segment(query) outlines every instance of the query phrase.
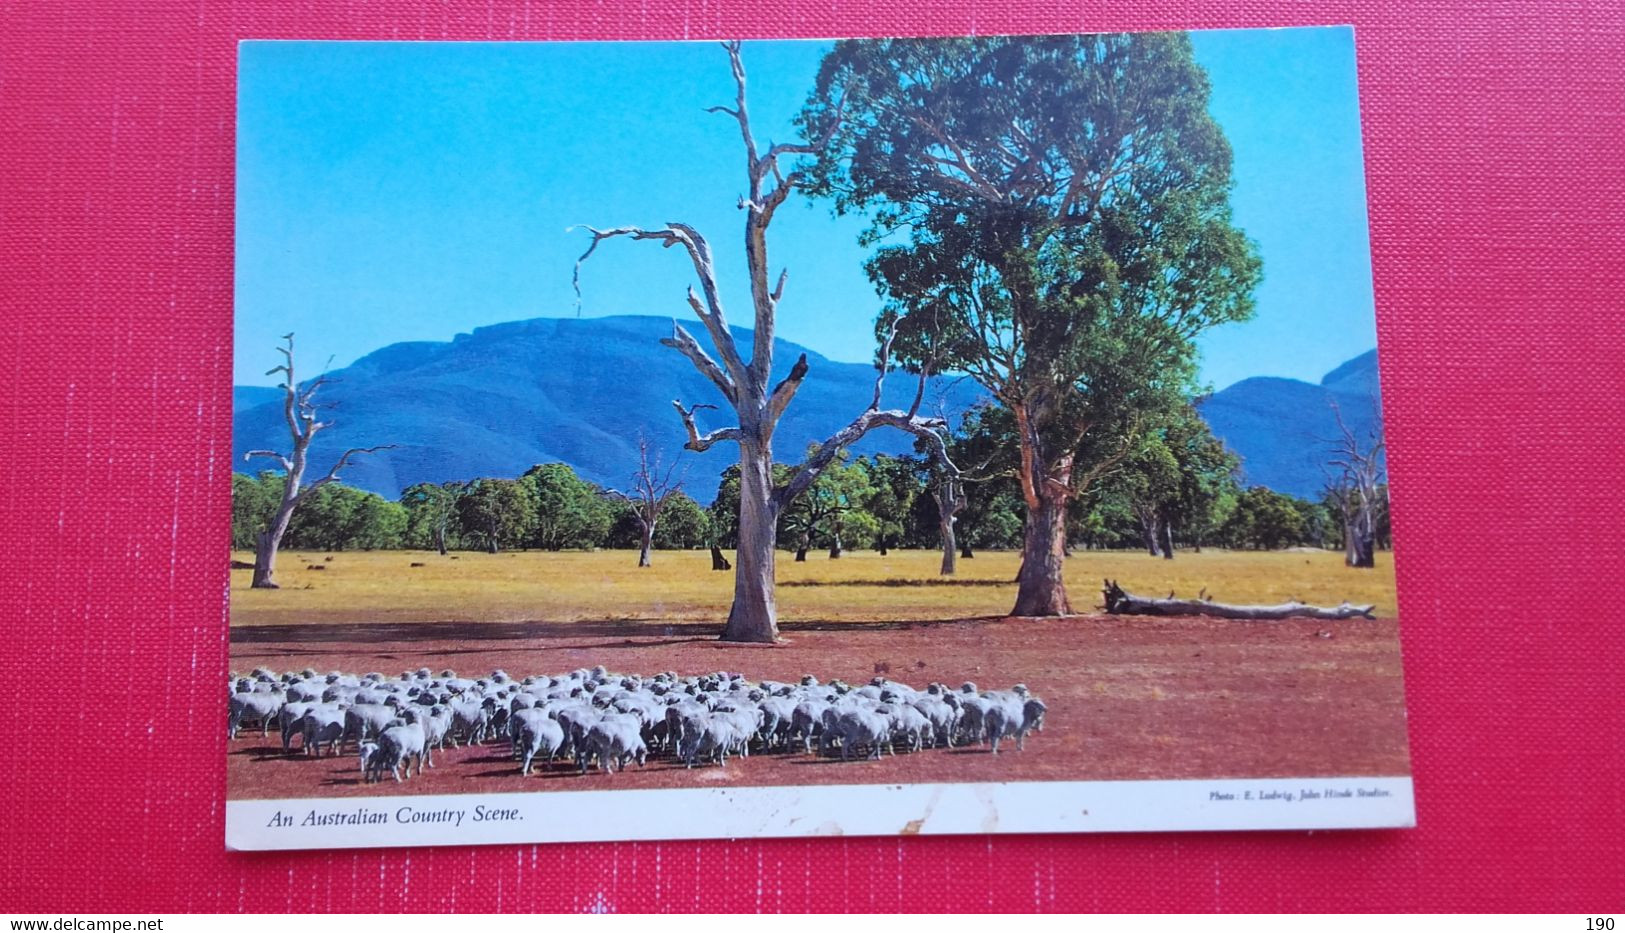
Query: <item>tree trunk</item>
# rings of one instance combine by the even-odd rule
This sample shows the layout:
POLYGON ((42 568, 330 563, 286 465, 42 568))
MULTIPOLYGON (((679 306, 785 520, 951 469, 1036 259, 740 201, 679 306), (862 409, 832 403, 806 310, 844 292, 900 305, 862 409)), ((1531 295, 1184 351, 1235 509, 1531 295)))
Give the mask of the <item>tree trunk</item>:
POLYGON ((1358 568, 1374 568, 1374 536, 1368 525, 1356 529, 1351 542, 1352 559, 1349 565, 1358 568))
POLYGON ((829 550, 829 559, 839 559, 843 553, 839 532, 836 532, 829 550))
POLYGON ((1163 555, 1164 559, 1172 560, 1174 557, 1173 535, 1171 523, 1166 517, 1162 519, 1161 525, 1163 540, 1163 555))
POLYGON ((950 576, 956 574, 956 546, 954 520, 951 513, 938 519, 941 538, 942 559, 940 570, 941 575, 950 576))
POLYGON ((1296 617, 1332 620, 1355 618, 1374 618, 1374 605, 1355 606, 1345 602, 1335 607, 1316 607, 1294 601, 1274 606, 1251 606, 1216 603, 1205 599, 1189 600, 1143 597, 1124 591, 1114 580, 1107 580, 1103 591, 1107 613, 1164 616, 1182 616, 1195 615, 1234 619, 1270 621, 1296 617))
POLYGON ((1024 533, 1023 560, 1016 603, 1010 614, 1016 616, 1057 616, 1070 615, 1072 610, 1064 585, 1063 571, 1064 561, 1063 547, 1066 511, 1065 499, 1047 490, 1038 497, 1038 506, 1033 514, 1029 514, 1024 533))
POLYGON ((732 569, 732 565, 722 553, 720 548, 713 543, 710 548, 713 571, 726 571, 732 569))
POLYGON ((741 460, 739 533, 736 559, 734 600, 722 636, 723 641, 771 643, 777 640, 775 582, 775 556, 776 508, 772 498, 771 451, 747 438, 740 439, 741 460))
POLYGON ((297 488, 302 477, 304 464, 302 455, 296 455, 293 470, 287 476, 282 499, 268 529, 259 533, 256 538, 255 568, 250 588, 280 588, 274 579, 275 559, 297 503, 297 488), (291 495, 288 490, 295 490, 291 495))
POLYGON ((271 531, 264 531, 257 534, 254 568, 251 586, 255 588, 280 588, 273 579, 275 557, 277 552, 277 543, 273 541, 271 531))
POLYGON ((966 541, 961 544, 959 556, 964 559, 973 559, 975 555, 972 550, 972 547, 967 539, 966 541))
POLYGON ((446 534, 446 529, 444 525, 441 525, 436 528, 435 541, 439 554, 444 557, 447 553, 446 534))
POLYGON ((655 526, 651 523, 640 523, 641 529, 641 540, 638 567, 651 567, 651 560, 652 539, 655 526))
POLYGON ((1156 518, 1142 513, 1140 517, 1143 538, 1150 557, 1160 557, 1158 526, 1156 518))
POLYGON ((493 554, 498 553, 498 538, 494 535, 488 535, 487 548, 488 553, 493 554))
POLYGON ((804 540, 801 545, 796 551, 794 559, 795 562, 805 562, 808 549, 807 543, 804 540))

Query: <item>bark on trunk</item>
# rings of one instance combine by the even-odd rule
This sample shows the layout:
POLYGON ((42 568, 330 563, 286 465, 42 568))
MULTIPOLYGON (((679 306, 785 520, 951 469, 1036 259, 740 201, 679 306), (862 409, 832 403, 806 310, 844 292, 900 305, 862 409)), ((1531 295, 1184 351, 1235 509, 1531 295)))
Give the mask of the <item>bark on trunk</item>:
POLYGON ((651 523, 642 526, 641 533, 640 551, 638 567, 651 567, 651 552, 654 527, 651 523))
POLYGON ((447 555, 446 536, 446 530, 444 526, 436 528, 435 540, 438 552, 442 556, 447 555))
POLYGON ((1164 518, 1161 523, 1162 537, 1162 546, 1164 559, 1172 560, 1174 556, 1173 534, 1172 530, 1171 523, 1168 519, 1164 518))
POLYGON ((1149 517, 1142 515, 1140 520, 1144 542, 1150 556, 1155 557, 1161 556, 1159 548, 1157 523, 1154 517, 1149 517))
POLYGON ((971 546, 968 541, 968 540, 961 545, 959 556, 964 559, 973 559, 975 555, 974 554, 971 546))
POLYGON ((268 530, 256 535, 256 547, 252 588, 279 588, 273 578, 277 546, 268 530))
POLYGON ((1374 568, 1374 536, 1367 532, 1360 532, 1355 535, 1352 544, 1352 559, 1350 565, 1357 568, 1374 568))
POLYGON ((805 545, 797 548, 794 558, 795 562, 805 562, 808 549, 805 545))
POLYGON ((1335 607, 1317 607, 1294 601, 1274 606, 1256 606, 1215 603, 1205 599, 1188 600, 1144 597, 1126 592, 1115 581, 1107 580, 1103 591, 1107 613, 1164 616, 1184 616, 1195 615, 1234 619, 1271 621, 1297 617, 1331 620, 1358 618, 1374 619, 1374 605, 1355 606, 1345 602, 1335 607))
POLYGON ((956 561, 957 547, 955 537, 954 521, 951 515, 939 520, 939 525, 941 537, 942 555, 940 574, 950 576, 956 574, 956 561))
POLYGON ((732 565, 722 553, 721 549, 715 544, 710 547, 713 571, 726 571, 732 569, 732 565))
POLYGON ((274 579, 275 559, 297 503, 297 492, 290 496, 286 490, 295 489, 303 473, 303 457, 295 456, 295 471, 289 474, 282 500, 269 528, 257 535, 256 544, 255 568, 251 583, 251 588, 280 588, 274 579))
POLYGON ((838 532, 832 543, 828 553, 829 559, 839 559, 844 552, 841 543, 838 532))
POLYGON ((1029 515, 1024 535, 1023 559, 1016 602, 1011 614, 1015 616, 1060 616, 1073 614, 1064 584, 1063 571, 1064 561, 1063 546, 1066 503, 1063 498, 1047 491, 1039 499, 1035 513, 1029 515))
POLYGON ((776 514, 772 498, 773 485, 770 473, 771 452, 746 439, 741 439, 741 501, 733 603, 721 640, 741 642, 774 643, 778 636, 774 587, 776 514))

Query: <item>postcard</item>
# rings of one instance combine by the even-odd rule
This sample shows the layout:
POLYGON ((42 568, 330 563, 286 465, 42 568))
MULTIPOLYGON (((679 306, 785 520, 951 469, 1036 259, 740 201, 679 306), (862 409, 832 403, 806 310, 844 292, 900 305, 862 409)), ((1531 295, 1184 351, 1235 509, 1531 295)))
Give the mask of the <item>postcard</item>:
POLYGON ((549 43, 246 42, 240 45, 226 843, 236 850, 775 836, 1403 827, 1414 825, 1352 29, 763 42, 549 43))

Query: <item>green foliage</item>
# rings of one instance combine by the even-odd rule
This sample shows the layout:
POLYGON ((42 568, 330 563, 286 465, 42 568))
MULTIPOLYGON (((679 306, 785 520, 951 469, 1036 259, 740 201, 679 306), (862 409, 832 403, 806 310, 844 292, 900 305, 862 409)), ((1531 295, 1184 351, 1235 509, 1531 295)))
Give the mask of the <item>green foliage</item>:
POLYGON ((1310 540, 1308 525, 1305 520, 1304 507, 1317 508, 1313 505, 1263 487, 1254 487, 1244 491, 1237 497, 1235 509, 1219 532, 1228 547, 1245 548, 1278 549, 1304 543, 1310 540))
POLYGON ((462 483, 448 483, 442 484, 418 483, 403 491, 400 502, 407 512, 407 523, 403 538, 405 547, 421 549, 437 549, 443 543, 448 549, 462 546, 462 537, 456 502, 468 487, 462 483))
POLYGON ((707 510, 709 530, 712 537, 711 544, 724 549, 732 549, 737 546, 740 499, 740 467, 733 463, 723 471, 716 496, 707 510))
POLYGON ((568 464, 551 463, 531 467, 520 480, 532 493, 535 503, 535 518, 527 538, 529 544, 549 550, 593 548, 606 539, 617 512, 616 507, 606 500, 598 487, 580 478, 568 464))
POLYGON ((533 486, 522 480, 494 479, 479 479, 470 484, 465 492, 455 500, 461 533, 465 541, 476 544, 494 552, 501 549, 521 546, 534 535, 538 522, 538 497, 533 486))
MULTIPOLYGON (((705 547, 709 545, 711 532, 711 514, 681 491, 672 494, 665 500, 658 517, 652 543, 656 550, 678 550, 705 547)), ((632 503, 622 500, 615 500, 609 504, 614 511, 613 521, 601 546, 620 549, 634 549, 641 546, 641 526, 632 503)))
MULTIPOLYGON (((949 440, 949 456, 969 478, 961 485, 966 502, 957 516, 957 532, 960 544, 980 548, 1003 549, 1021 547, 1025 504, 1016 474, 1020 461, 1014 421, 1009 409, 983 404, 965 413, 959 428, 949 440)), ((933 546, 940 546, 937 509, 932 502, 930 538, 933 546)))
POLYGON ((232 549, 250 550, 256 547, 256 536, 267 528, 273 517, 283 492, 285 481, 282 474, 265 471, 253 477, 238 473, 232 474, 232 549))
POLYGON ((1209 542, 1233 510, 1239 487, 1236 476, 1240 460, 1217 440, 1192 406, 1185 404, 1167 415, 1157 427, 1142 436, 1124 459, 1084 495, 1085 507, 1077 527, 1087 541, 1115 546, 1143 546, 1171 525, 1176 543, 1199 547, 1209 542))
POLYGON ((873 526, 867 537, 879 548, 899 547, 907 534, 909 520, 916 500, 923 492, 920 482, 921 463, 907 457, 893 457, 882 454, 858 459, 855 464, 866 476, 871 492, 863 502, 864 522, 872 520, 873 526))
POLYGON ((711 535, 710 514, 683 492, 675 492, 667 499, 661 511, 653 541, 654 548, 663 549, 689 549, 707 546, 711 535))
MULTIPOLYGON (((863 212, 871 221, 862 241, 880 245, 866 268, 888 302, 876 330, 895 334, 892 352, 906 367, 961 371, 973 377, 1022 423, 1017 436, 1026 457, 1014 468, 1027 492, 1020 500, 1062 498, 1091 488, 1187 400, 1194 387, 1197 335, 1212 326, 1248 318, 1261 269, 1256 249, 1230 221, 1231 151, 1208 109, 1209 85, 1183 34, 839 42, 823 62, 815 89, 799 120, 811 137, 834 134, 811 173, 815 192, 833 198, 838 212, 863 212)), ((1142 447, 1145 494, 1181 505, 1186 492, 1153 445, 1142 447)), ((983 513, 968 507, 960 525, 1004 538, 1010 528, 993 505, 1008 498, 1000 490, 966 489, 983 513)), ((1218 491, 1192 487, 1188 507, 1199 511, 1218 491)))
POLYGON ((372 493, 334 482, 321 486, 303 498, 293 513, 282 545, 297 550, 329 550, 397 548, 401 546, 407 522, 407 513, 404 507, 372 493))
POLYGON ((967 505, 960 515, 960 540, 977 548, 1000 549, 1013 549, 1022 547, 1024 524, 1024 501, 1013 481, 995 485, 984 484, 967 490, 967 505))
POLYGON ((849 548, 866 548, 871 546, 881 529, 881 522, 864 510, 875 493, 869 470, 857 463, 847 462, 844 452, 824 470, 816 481, 783 511, 779 532, 780 546, 790 549, 818 546, 849 548))

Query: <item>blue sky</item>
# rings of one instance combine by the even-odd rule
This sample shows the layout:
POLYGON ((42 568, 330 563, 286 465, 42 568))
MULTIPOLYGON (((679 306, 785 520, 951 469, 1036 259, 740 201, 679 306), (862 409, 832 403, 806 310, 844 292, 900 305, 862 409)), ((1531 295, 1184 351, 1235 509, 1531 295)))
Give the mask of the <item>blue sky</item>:
MULTIPOLYGON (((446 339, 475 327, 523 318, 578 314, 570 274, 587 236, 570 225, 693 223, 712 242, 732 323, 750 324, 741 244, 743 156, 734 123, 703 108, 734 98, 725 53, 714 43, 374 43, 252 42, 241 45, 239 78, 235 377, 237 384, 267 384, 280 334, 297 332, 304 375, 331 361, 336 369, 389 342, 446 339)), ((1352 31, 1328 28, 1195 33, 1196 53, 1214 83, 1211 108, 1235 149, 1235 221, 1260 245, 1265 269, 1254 321, 1217 328, 1202 339, 1204 380, 1218 389, 1253 374, 1312 380, 1375 343, 1352 31)), ((840 360, 867 361, 873 353, 872 324, 879 302, 862 271, 857 218, 832 218, 828 204, 801 201, 782 208, 769 235, 771 261, 790 270, 778 335, 840 360)), ((581 315, 646 314, 690 318, 682 296, 693 275, 680 251, 611 240, 583 267, 581 315)), ((745 46, 751 113, 760 138, 784 140, 828 43, 764 42, 745 46)))

